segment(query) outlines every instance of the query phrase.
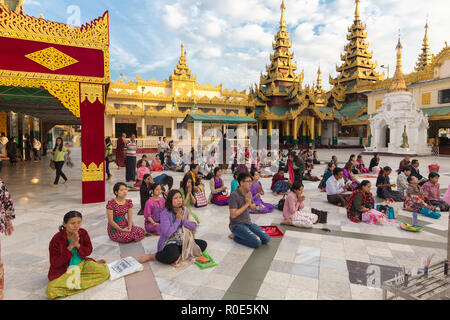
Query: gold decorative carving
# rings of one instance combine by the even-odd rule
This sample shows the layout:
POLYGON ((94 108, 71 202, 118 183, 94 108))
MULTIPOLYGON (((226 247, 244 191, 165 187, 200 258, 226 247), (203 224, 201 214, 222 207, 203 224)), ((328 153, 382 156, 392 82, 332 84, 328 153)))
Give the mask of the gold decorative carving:
POLYGON ((94 103, 97 99, 103 104, 104 103, 103 92, 103 87, 102 85, 94 84, 81 83, 80 85, 81 93, 81 103, 83 103, 87 98, 90 103, 94 103))
POLYGON ((11 77, 0 77, 0 85, 7 86, 19 87, 42 88, 46 89, 49 93, 59 100, 63 106, 73 113, 76 117, 80 118, 79 89, 79 84, 75 82, 55 81, 36 79, 17 78, 11 77))
POLYGON ((62 52, 53 47, 48 47, 48 48, 41 50, 25 55, 29 59, 53 71, 61 69, 74 64, 79 61, 62 52))
POLYGON ((103 162, 98 166, 93 162, 87 167, 85 163, 83 161, 82 166, 82 182, 103 181, 104 181, 104 164, 103 162))
POLYGON ((104 78, 89 77, 65 75, 59 75, 40 73, 13 72, 6 70, 0 70, 0 76, 30 77, 34 78, 54 80, 103 83, 105 84, 110 82, 110 62, 109 39, 109 15, 107 11, 103 16, 84 25, 80 28, 61 23, 54 22, 10 11, 0 6, 0 37, 42 42, 51 44, 55 44, 69 46, 102 50, 104 57, 104 78))
POLYGON ((377 100, 376 103, 376 110, 378 110, 382 105, 382 100, 377 100))
POLYGON ((431 93, 429 92, 427 93, 423 93, 422 96, 422 105, 430 105, 431 103, 431 93))

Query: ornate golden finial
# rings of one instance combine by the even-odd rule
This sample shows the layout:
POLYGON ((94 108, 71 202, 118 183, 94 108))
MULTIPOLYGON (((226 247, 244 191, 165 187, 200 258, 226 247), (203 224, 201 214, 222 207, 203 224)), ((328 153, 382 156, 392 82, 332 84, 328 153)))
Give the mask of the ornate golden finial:
POLYGON ((431 64, 432 60, 432 55, 430 50, 428 34, 428 27, 429 29, 428 20, 428 15, 427 18, 425 28, 425 33, 422 46, 422 51, 416 64, 415 71, 419 71, 423 70, 426 66, 431 64))
POLYGON ((44 13, 41 13, 40 15, 40 19, 46 19, 44 17, 44 13))
POLYGON ((123 73, 120 73, 121 79, 122 83, 123 81, 123 73))
POLYGON ((396 47, 397 51, 397 64, 395 73, 390 87, 389 92, 406 92, 408 91, 406 85, 406 83, 404 75, 402 71, 402 46, 400 36, 400 29, 399 31, 399 35, 398 42, 396 47))
POLYGON ((318 74, 317 81, 317 88, 318 90, 322 90, 322 81, 321 72, 320 63, 319 66, 317 74, 318 74))
POLYGON ((360 0, 355 0, 356 4, 355 13, 355 21, 359 21, 360 16, 360 12, 359 5, 360 0))
POLYGON ((284 0, 282 0, 281 6, 280 7, 281 11, 280 26, 281 27, 285 27, 286 25, 285 12, 284 12, 286 8, 286 6, 284 0))
POLYGON ((181 43, 181 56, 185 55, 184 54, 184 46, 182 41, 181 43))

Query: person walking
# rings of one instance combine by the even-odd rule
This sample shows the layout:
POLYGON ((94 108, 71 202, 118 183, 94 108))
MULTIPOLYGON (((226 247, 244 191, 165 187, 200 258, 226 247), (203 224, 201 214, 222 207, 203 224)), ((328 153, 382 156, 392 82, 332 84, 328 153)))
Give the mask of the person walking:
POLYGON ((31 137, 29 136, 27 136, 25 142, 25 160, 27 161, 31 161, 31 157, 32 145, 31 137))
POLYGON ((11 166, 13 166, 17 163, 18 159, 17 161, 18 148, 16 140, 13 138, 11 138, 7 145, 6 144, 7 154, 10 160, 11 166))
POLYGON ((55 146, 52 153, 53 155, 53 161, 55 162, 56 176, 54 183, 50 186, 55 187, 56 187, 59 181, 60 176, 61 177, 65 180, 64 184, 68 182, 68 178, 66 176, 62 171, 62 169, 64 165, 64 158, 66 153, 69 154, 72 152, 64 146, 63 143, 63 139, 60 137, 58 137, 55 142, 55 146))
POLYGON ((33 138, 33 158, 34 162, 35 162, 39 161, 37 159, 41 160, 41 153, 40 148, 41 150, 41 145, 40 141, 35 138, 33 138))
POLYGON ((107 137, 105 140, 105 160, 106 168, 107 180, 110 180, 111 178, 111 174, 110 172, 109 165, 112 159, 112 148, 113 150, 112 143, 110 137, 107 137))
MULTIPOLYGON (((3 233, 7 236, 9 236, 13 233, 14 229, 13 225, 12 220, 15 219, 14 208, 13 202, 7 189, 3 182, 0 179, 0 234, 3 233)), ((0 300, 4 299, 3 298, 4 280, 4 267, 1 258, 1 241, 0 244, 0 300)))
POLYGON ((124 149, 126 141, 126 133, 122 133, 122 136, 118 138, 117 142, 116 153, 116 164, 118 167, 119 170, 120 168, 121 167, 125 167, 125 162, 124 149))
POLYGON ((3 158, 6 157, 6 148, 4 144, 3 145, 1 138, 0 140, 0 172, 1 172, 3 164, 3 158))
POLYGON ((126 154, 126 160, 125 158, 126 168, 126 182, 135 181, 136 179, 136 157, 137 145, 134 134, 132 134, 129 142, 126 144, 124 149, 126 154))

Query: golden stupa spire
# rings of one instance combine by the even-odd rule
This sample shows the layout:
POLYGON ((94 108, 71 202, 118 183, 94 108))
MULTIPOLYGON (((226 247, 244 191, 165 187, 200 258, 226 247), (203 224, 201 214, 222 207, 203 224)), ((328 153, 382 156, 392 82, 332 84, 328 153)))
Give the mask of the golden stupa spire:
POLYGON ((317 90, 322 90, 322 81, 321 72, 320 63, 319 66, 317 74, 318 74, 317 79, 317 90))
POLYGON ((432 55, 430 49, 428 34, 428 27, 429 29, 428 21, 428 17, 426 22, 425 29, 425 33, 422 46, 422 51, 416 64, 415 70, 418 71, 423 70, 427 65, 431 64, 432 59, 432 55))
POLYGON ((281 6, 280 7, 281 11, 280 26, 281 28, 286 27, 285 11, 286 7, 284 0, 282 0, 281 6))
POLYGON ((355 0, 356 4, 355 11, 355 21, 359 21, 360 19, 360 13, 359 4, 360 0, 355 0))
POLYGON ((393 78, 392 83, 389 89, 389 92, 406 92, 408 91, 406 85, 406 83, 404 75, 402 71, 402 46, 400 38, 400 30, 399 33, 398 43, 396 47, 397 51, 397 64, 395 73, 393 78))
POLYGON ((172 75, 170 75, 169 79, 171 80, 175 79, 176 80, 180 80, 191 79, 195 80, 195 77, 191 77, 191 72, 187 64, 186 54, 186 50, 184 48, 183 42, 181 42, 181 54, 177 65, 172 75))

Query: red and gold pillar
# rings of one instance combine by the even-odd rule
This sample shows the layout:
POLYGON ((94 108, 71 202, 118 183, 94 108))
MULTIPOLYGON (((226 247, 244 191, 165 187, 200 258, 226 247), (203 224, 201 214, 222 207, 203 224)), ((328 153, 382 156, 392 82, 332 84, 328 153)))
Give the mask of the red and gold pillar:
POLYGON ((104 134, 104 111, 105 107, 104 86, 99 84, 90 84, 80 83, 80 111, 82 134, 81 132, 82 162, 82 203, 93 203, 105 201, 105 161, 104 157, 105 153, 104 134))

